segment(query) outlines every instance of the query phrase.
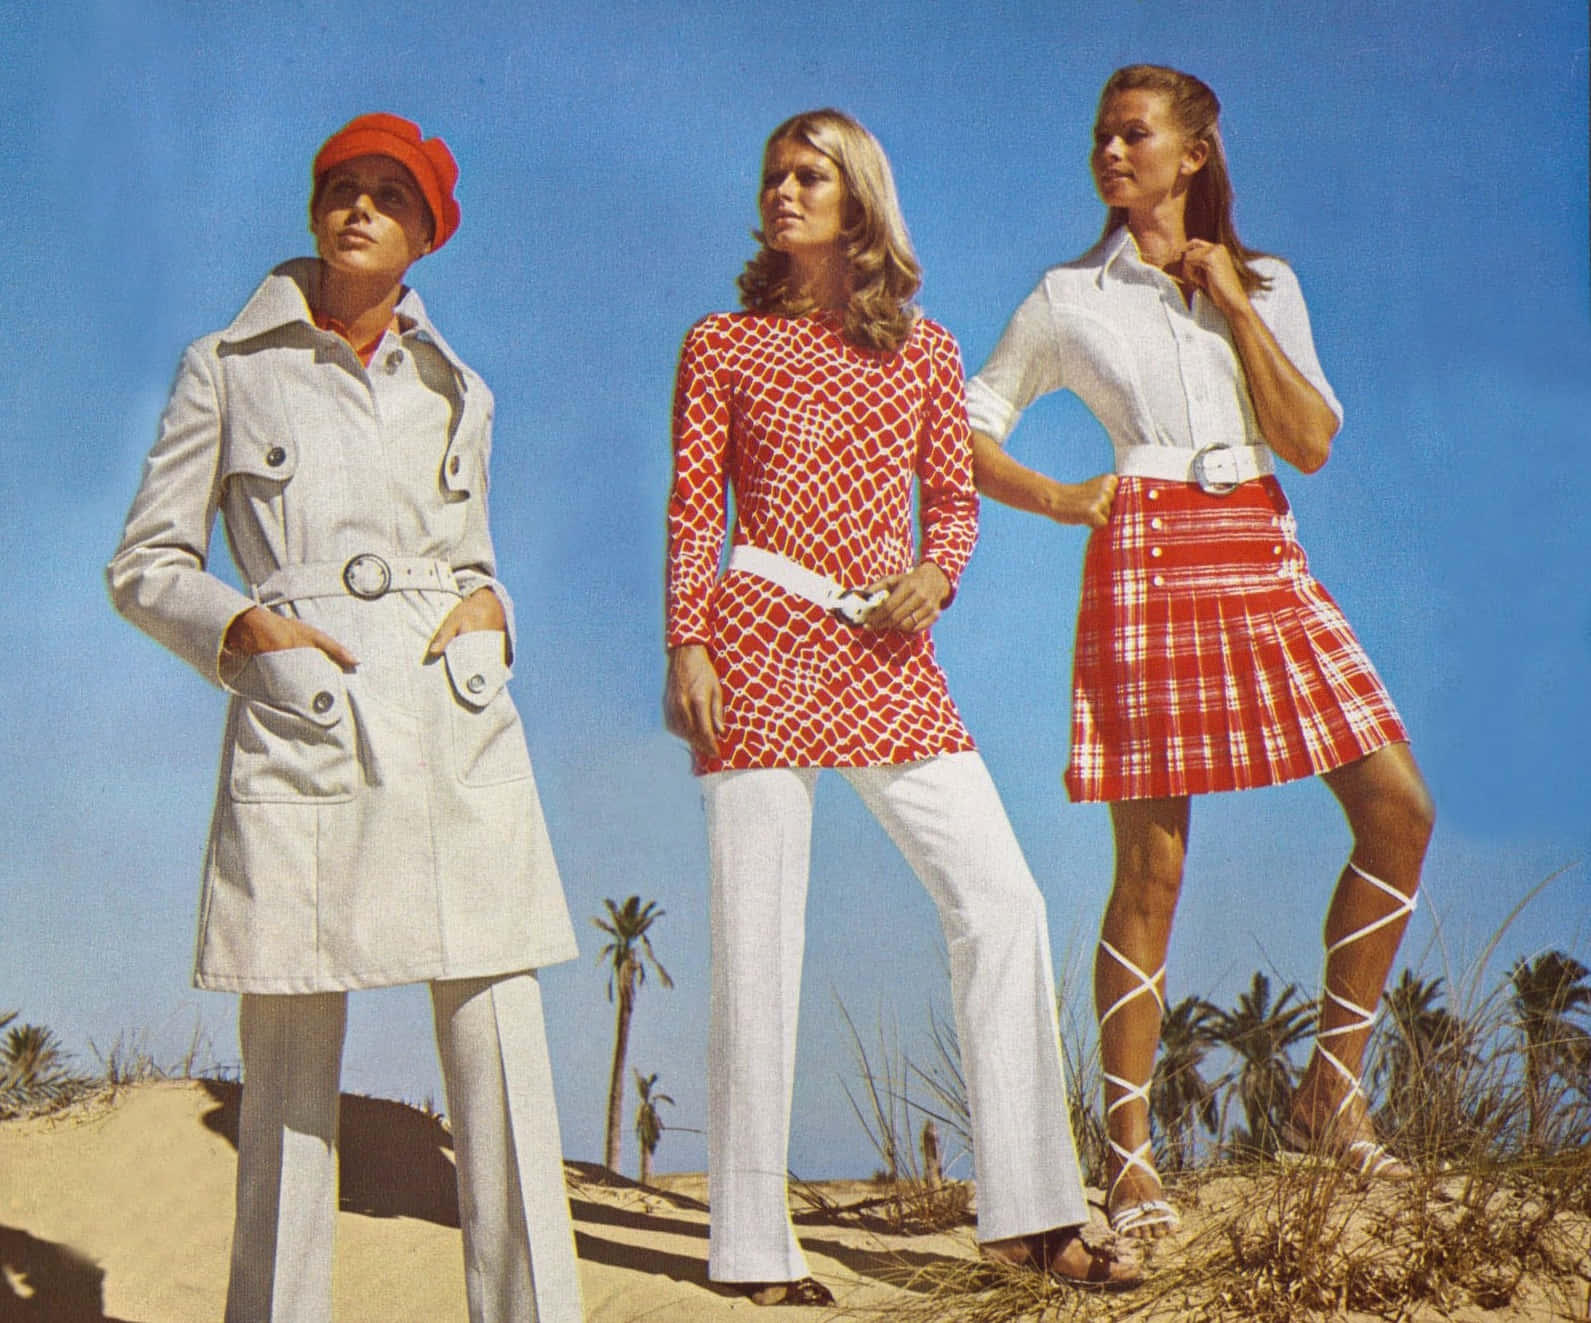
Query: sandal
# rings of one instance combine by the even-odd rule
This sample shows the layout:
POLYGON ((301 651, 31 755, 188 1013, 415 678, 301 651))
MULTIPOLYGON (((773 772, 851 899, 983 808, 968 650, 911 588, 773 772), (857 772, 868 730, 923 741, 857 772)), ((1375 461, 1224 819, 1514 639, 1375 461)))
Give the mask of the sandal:
POLYGON ((822 1307, 835 1305, 835 1297, 827 1287, 813 1277, 809 1276, 795 1281, 764 1283, 735 1283, 736 1288, 755 1304, 762 1306, 785 1305, 822 1307))
MULTIPOLYGON (((1125 1237, 1151 1239, 1163 1234, 1173 1234, 1181 1229, 1180 1215, 1170 1203, 1158 1196, 1164 1187, 1152 1163, 1152 1147, 1147 1139, 1131 1151, 1109 1134, 1110 1123, 1118 1110, 1133 1103, 1142 1103, 1147 1112, 1149 1105, 1149 1082, 1137 1083, 1107 1072, 1102 1075, 1105 1082, 1120 1091, 1106 1106, 1107 1145, 1120 1164, 1106 1194, 1107 1217, 1112 1230, 1125 1237), (1154 1182, 1157 1197, 1116 1204, 1115 1198, 1119 1185, 1134 1167, 1154 1182)), ((1100 1030, 1124 1005, 1148 992, 1164 1013, 1164 999, 1159 985, 1165 974, 1164 964, 1150 975, 1103 938, 1098 945, 1121 966, 1138 979, 1138 985, 1121 996, 1099 1017, 1100 1030)))
POLYGON ((1340 949, 1414 913, 1417 900, 1360 868, 1350 858, 1347 870, 1396 901, 1393 910, 1349 933, 1327 947, 1323 996, 1354 1017, 1350 1022, 1316 1031, 1316 1053, 1338 1076, 1348 1089, 1320 1133, 1313 1135, 1291 1120, 1282 1127, 1281 1140, 1289 1149, 1306 1155, 1328 1158, 1361 1180, 1407 1180, 1413 1175, 1410 1167, 1376 1139, 1362 1136, 1340 1145, 1333 1142, 1333 1131, 1342 1126, 1346 1112, 1365 1098, 1359 1076, 1321 1040, 1373 1028, 1377 1013, 1332 990, 1328 983, 1331 959, 1340 949))
POLYGON ((1144 1281, 1142 1265, 1135 1255, 1122 1254, 1111 1248, 1091 1246, 1083 1237, 1079 1226, 1067 1226, 995 1243, 1017 1252, 1009 1256, 1005 1250, 993 1250, 987 1245, 982 1248, 986 1258, 1011 1267, 1032 1269, 1057 1284, 1085 1290, 1118 1291, 1134 1288, 1144 1281))

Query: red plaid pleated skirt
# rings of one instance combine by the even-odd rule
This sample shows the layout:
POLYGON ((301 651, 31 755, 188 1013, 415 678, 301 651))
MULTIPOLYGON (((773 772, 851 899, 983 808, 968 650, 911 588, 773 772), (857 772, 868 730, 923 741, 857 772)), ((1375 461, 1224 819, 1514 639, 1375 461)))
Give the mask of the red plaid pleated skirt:
POLYGON ((1273 784, 1330 771, 1408 736, 1386 689, 1337 605, 1310 574, 1288 502, 1274 477, 1248 482, 1227 496, 1213 496, 1191 484, 1125 476, 1120 482, 1109 524, 1092 535, 1087 549, 1074 659, 1072 752, 1064 781, 1072 801, 1110 801, 1207 793, 1273 784))

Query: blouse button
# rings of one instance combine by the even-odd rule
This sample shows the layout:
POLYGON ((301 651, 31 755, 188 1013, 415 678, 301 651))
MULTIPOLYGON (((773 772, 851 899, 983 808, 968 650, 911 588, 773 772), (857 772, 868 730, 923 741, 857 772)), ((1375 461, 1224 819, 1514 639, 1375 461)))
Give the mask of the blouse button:
POLYGON ((311 702, 312 710, 319 715, 324 715, 330 711, 335 701, 331 693, 323 690, 316 693, 311 702))
POLYGON ((265 462, 270 467, 280 467, 285 461, 287 457, 285 448, 278 446, 274 446, 266 453, 265 462))
POLYGON ((1158 500, 1160 495, 1159 488, 1151 488, 1146 495, 1149 500, 1158 500))
POLYGON ((1163 576, 1156 574, 1152 579, 1153 586, 1158 587, 1163 587, 1165 581, 1163 576))
POLYGON ((1164 524, 1160 517, 1153 517, 1150 522, 1150 528, 1153 530, 1160 530, 1164 524))
POLYGON ((1282 552, 1282 547, 1279 545, 1273 545, 1272 554, 1279 556, 1282 552))
POLYGON ((1155 546, 1150 549, 1150 554, 1152 558, 1160 558, 1162 555, 1162 548, 1158 546, 1155 546))

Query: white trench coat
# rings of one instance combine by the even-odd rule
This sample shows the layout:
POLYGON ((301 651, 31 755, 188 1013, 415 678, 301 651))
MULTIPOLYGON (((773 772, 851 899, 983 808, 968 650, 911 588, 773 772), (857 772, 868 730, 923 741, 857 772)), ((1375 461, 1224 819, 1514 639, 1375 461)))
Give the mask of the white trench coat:
POLYGON ((400 333, 387 332, 367 370, 343 338, 315 327, 309 310, 317 263, 298 259, 273 270, 231 325, 188 346, 107 580, 115 605, 127 618, 232 693, 202 887, 195 980, 200 987, 255 993, 298 993, 501 974, 573 958, 576 946, 517 711, 506 689, 513 636, 511 599, 496 579, 485 506, 493 397, 437 334, 412 290, 397 305, 400 333), (346 674, 317 648, 259 654, 223 677, 219 652, 229 622, 258 601, 303 619, 350 648, 360 665, 346 674), (482 585, 493 588, 509 613, 510 630, 461 634, 437 661, 424 661, 426 643, 452 606, 482 585), (219 510, 246 593, 207 571, 211 530, 219 510))

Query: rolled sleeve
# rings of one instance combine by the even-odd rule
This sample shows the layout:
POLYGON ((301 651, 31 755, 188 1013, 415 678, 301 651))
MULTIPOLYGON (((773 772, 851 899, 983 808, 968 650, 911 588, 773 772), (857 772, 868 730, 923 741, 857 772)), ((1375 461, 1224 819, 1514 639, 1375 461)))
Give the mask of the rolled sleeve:
POLYGON ((1064 357, 1056 350, 1061 341, 1054 330, 1055 315, 1045 281, 1041 281, 1012 315, 995 348, 966 389, 967 413, 971 427, 1003 445, 1023 412, 1035 399, 1066 386, 1064 357))

